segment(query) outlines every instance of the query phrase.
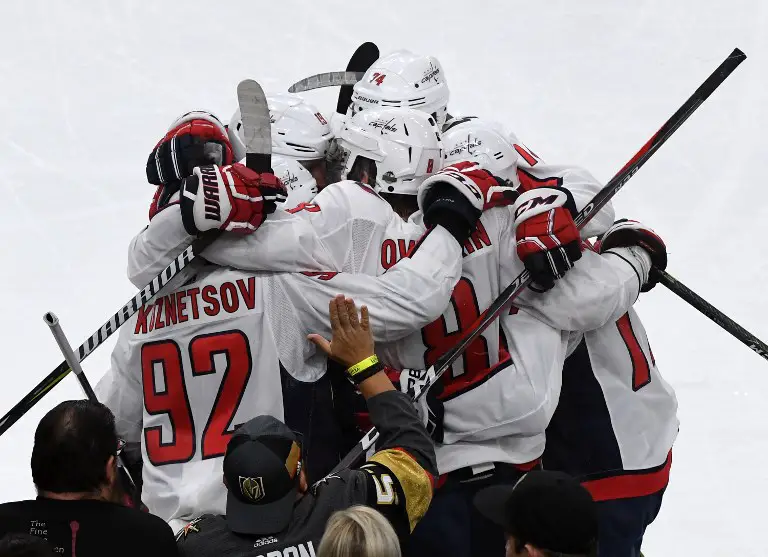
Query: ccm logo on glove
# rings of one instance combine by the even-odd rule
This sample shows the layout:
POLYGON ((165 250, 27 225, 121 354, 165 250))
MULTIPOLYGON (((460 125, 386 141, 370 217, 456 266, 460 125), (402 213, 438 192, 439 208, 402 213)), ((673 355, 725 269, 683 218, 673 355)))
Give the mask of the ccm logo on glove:
POLYGON ((521 195, 517 200, 515 212, 515 221, 525 212, 530 211, 528 218, 550 210, 554 207, 565 206, 569 198, 565 192, 556 190, 551 188, 545 188, 546 195, 542 195, 541 190, 532 190, 521 195))

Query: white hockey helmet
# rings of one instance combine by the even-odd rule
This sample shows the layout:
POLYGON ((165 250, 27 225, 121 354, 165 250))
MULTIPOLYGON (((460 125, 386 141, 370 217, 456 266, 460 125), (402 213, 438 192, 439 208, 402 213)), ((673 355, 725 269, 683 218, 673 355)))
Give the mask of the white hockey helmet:
POLYGON ((377 170, 374 188, 378 193, 391 194, 416 195, 420 184, 429 176, 441 168, 443 157, 442 140, 433 116, 417 110, 401 108, 380 108, 361 111, 347 119, 339 134, 331 144, 328 159, 328 172, 336 178, 345 179, 359 156, 375 161, 377 170))
MULTIPOLYGON (((287 93, 278 93, 267 96, 271 122, 272 148, 274 155, 281 155, 301 161, 324 159, 330 141, 333 137, 330 126, 317 107, 307 102, 299 95, 287 93)), ((245 157, 244 133, 239 107, 229 122, 228 133, 237 158, 245 157)))
POLYGON ((484 121, 476 117, 466 117, 450 121, 443 134, 443 142, 445 155, 444 166, 461 161, 475 161, 480 163, 482 167, 497 176, 513 182, 519 186, 519 180, 517 174, 518 154, 513 145, 503 134, 499 125, 493 122, 484 121))
POLYGON ((272 156, 272 166, 274 173, 283 183, 287 190, 287 200, 277 206, 287 209, 295 207, 303 203, 310 203, 319 190, 316 182, 311 173, 298 161, 294 159, 280 155, 272 156))
POLYGON ((378 59, 367 71, 364 76, 354 87, 349 113, 354 114, 365 109, 395 107, 412 108, 431 114, 441 129, 446 119, 449 90, 442 67, 437 59, 431 56, 418 55, 406 50, 399 50, 378 59))

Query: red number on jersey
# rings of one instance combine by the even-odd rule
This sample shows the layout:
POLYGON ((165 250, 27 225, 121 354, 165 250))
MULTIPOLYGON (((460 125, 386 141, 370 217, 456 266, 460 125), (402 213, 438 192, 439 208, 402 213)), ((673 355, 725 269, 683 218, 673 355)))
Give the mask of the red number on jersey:
POLYGON ((632 328, 629 314, 624 314, 616 323, 619 332, 629 352, 632 363, 633 371, 633 390, 637 391, 651 382, 651 372, 648 360, 645 355, 632 328))
POLYGON ((226 332, 203 335, 194 338, 189 346, 193 376, 205 375, 215 373, 214 355, 224 354, 228 362, 224 371, 212 411, 202 436, 202 459, 223 456, 233 432, 232 421, 242 398, 246 385, 251 373, 252 362, 248 340, 244 333, 236 330, 226 332))
MULTIPOLYGON (((466 330, 479 318, 480 312, 475 292, 472 284, 467 278, 461 278, 454 289, 451 298, 451 305, 454 310, 458 327, 456 331, 449 332, 444 315, 422 329, 422 339, 427 348, 424 358, 427 367, 432 365, 459 340, 466 330)), ((463 373, 457 374, 453 368, 447 373, 442 376, 444 388, 441 399, 451 398, 471 386, 488 373, 490 367, 488 342, 481 334, 469 345, 463 356, 463 373)))
POLYGON ((167 414, 171 426, 172 438, 170 442, 163 444, 161 426, 145 428, 144 432, 146 448, 149 459, 155 465, 190 461, 195 452, 196 438, 192 416, 181 369, 181 353, 178 345, 170 340, 145 343, 141 349, 142 377, 145 409, 149 415, 167 414))
POLYGON ((532 167, 536 165, 539 161, 538 157, 531 151, 527 147, 517 144, 513 145, 517 152, 525 161, 528 165, 532 167))
POLYGON ((293 214, 301 211, 316 212, 320 212, 321 210, 319 206, 315 204, 303 202, 291 209, 287 209, 286 212, 293 214))
MULTIPOLYGON (((141 354, 143 387, 145 408, 149 414, 168 414, 173 440, 163 444, 161 426, 147 427, 144 432, 148 458, 155 466, 190 461, 196 452, 196 431, 185 385, 181 359, 181 352, 177 344, 171 340, 144 343, 141 354)), ((215 354, 224 354, 227 363, 212 410, 202 436, 202 459, 224 456, 227 443, 232 433, 230 429, 251 372, 252 362, 248 340, 243 332, 234 330, 198 336, 191 341, 189 347, 193 377, 215 373, 214 358, 215 354)))

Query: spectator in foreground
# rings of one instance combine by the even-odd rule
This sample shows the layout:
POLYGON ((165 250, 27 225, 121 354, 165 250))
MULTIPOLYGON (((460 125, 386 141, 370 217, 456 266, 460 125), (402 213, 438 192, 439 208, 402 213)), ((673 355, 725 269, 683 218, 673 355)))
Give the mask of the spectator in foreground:
POLYGON ((407 396, 394 388, 375 355, 367 308, 363 305, 361 319, 353 301, 339 296, 330 301, 330 314, 333 336, 331 342, 315 335, 309 336, 327 354, 344 365, 348 377, 355 383, 366 400, 371 419, 380 433, 376 446, 378 450, 358 469, 346 469, 328 476, 309 487, 306 480, 299 439, 287 426, 272 416, 259 416, 247 422, 235 431, 228 444, 223 465, 224 480, 227 490, 227 516, 204 515, 191 523, 177 537, 183 555, 191 557, 285 555, 315 555, 328 520, 334 512, 356 505, 367 505, 375 508, 387 518, 401 541, 407 537, 426 511, 431 501, 436 464, 433 444, 414 407, 407 396))
POLYGON ((596 505, 588 491, 569 475, 559 472, 536 470, 527 473, 513 486, 493 486, 478 492, 473 503, 481 514, 503 527, 507 536, 506 557, 596 557, 597 551, 598 523, 596 505))
POLYGON ((118 487, 117 458, 121 445, 115 430, 114 416, 103 404, 86 400, 63 401, 43 417, 36 430, 31 460, 32 475, 38 494, 35 500, 13 502, 0 505, 0 537, 10 533, 26 533, 46 539, 57 555, 68 557, 120 557, 153 556, 172 557, 178 554, 170 527, 161 518, 118 504, 123 492, 118 487))
POLYGON ((0 539, 0 557, 56 557, 52 548, 45 539, 29 534, 15 533, 11 533, 0 539))
POLYGON ((370 507, 358 505, 334 513, 329 520, 318 550, 318 557, 402 557, 398 539, 391 525, 382 514, 370 507))

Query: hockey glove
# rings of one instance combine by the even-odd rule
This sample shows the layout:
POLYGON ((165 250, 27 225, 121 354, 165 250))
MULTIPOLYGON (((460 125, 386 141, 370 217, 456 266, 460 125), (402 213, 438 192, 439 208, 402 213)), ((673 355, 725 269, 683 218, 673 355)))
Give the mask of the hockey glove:
POLYGON ((229 165, 234 161, 232 147, 223 124, 212 114, 202 111, 192 111, 175 120, 166 135, 160 140, 149 155, 146 167, 146 173, 149 183, 157 185, 167 184, 191 176, 194 167, 213 164, 218 165, 229 165))
MULTIPOLYGON (((667 253, 666 246, 662 239, 651 229, 639 222, 627 219, 619 219, 604 234, 597 246, 599 252, 602 253, 612 248, 638 246, 643 249, 649 254, 653 267, 665 271, 667 264, 667 253)), ((649 278, 641 288, 641 292, 647 292, 657 284, 658 280, 654 278, 654 273, 649 273, 649 278)))
POLYGON ((417 196, 418 204, 424 215, 424 222, 427 226, 442 225, 452 233, 459 243, 464 243, 469 236, 482 212, 490 208, 512 204, 518 195, 511 184, 494 176, 475 162, 459 162, 443 169, 425 180, 420 187, 417 196))
POLYGON ((243 234, 251 234, 263 223, 267 215, 275 211, 277 203, 285 201, 287 194, 284 186, 277 177, 270 173, 256 173, 240 163, 229 166, 206 166, 195 168, 191 176, 182 181, 180 201, 182 222, 187 232, 193 235, 212 229, 218 229, 243 234))
MULTIPOLYGON (((430 389, 414 404, 423 424, 434 441, 438 443, 443 443, 444 437, 444 429, 443 422, 445 412, 443 402, 437 398, 441 387, 439 382, 430 389)), ((406 369, 399 372, 399 379, 393 382, 403 393, 412 396, 416 384, 423 385, 426 379, 426 370, 406 369)))
POLYGON ((570 192, 565 188, 541 187, 520 194, 514 206, 517 253, 539 288, 547 290, 554 286, 554 281, 562 277, 581 256, 581 239, 573 218, 576 213, 575 203, 570 192))

